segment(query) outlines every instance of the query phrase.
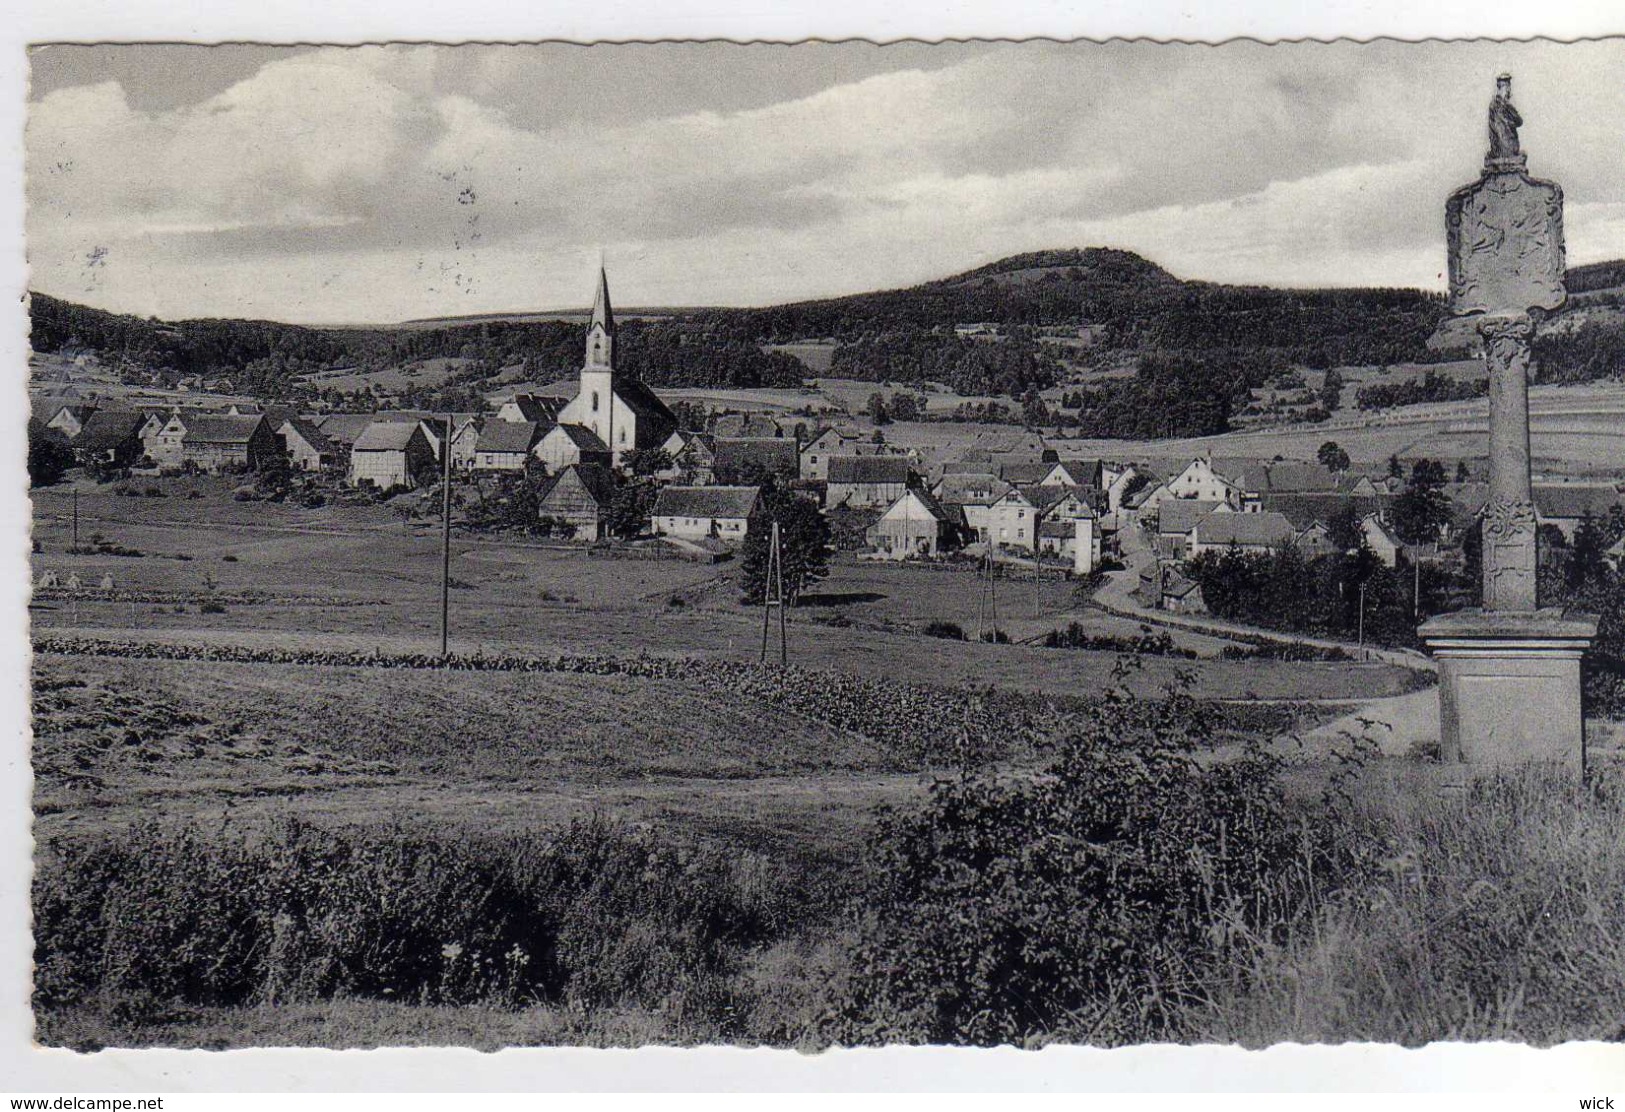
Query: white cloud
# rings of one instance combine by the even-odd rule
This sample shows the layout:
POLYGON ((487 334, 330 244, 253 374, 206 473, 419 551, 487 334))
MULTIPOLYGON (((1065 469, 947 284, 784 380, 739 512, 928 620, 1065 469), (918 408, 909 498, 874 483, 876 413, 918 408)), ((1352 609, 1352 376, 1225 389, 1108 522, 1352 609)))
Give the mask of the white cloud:
POLYGON ((1137 250, 1187 277, 1286 284, 1438 284, 1443 196, 1477 167, 1490 76, 1514 69, 1534 168, 1566 185, 1574 260, 1625 254, 1625 186, 1617 172, 1617 137, 1625 111, 1625 44, 1581 44, 1196 46, 1031 44, 983 47, 932 67, 900 54, 900 67, 818 87, 816 52, 729 54, 741 48, 334 48, 277 59, 214 97, 168 110, 136 111, 117 82, 59 87, 32 106, 28 130, 29 244, 36 288, 106 306, 169 316, 219 314, 355 321, 576 303, 585 297, 590 260, 607 245, 623 302, 758 303, 917 281, 1023 249, 1103 243, 1137 250), (796 94, 772 103, 764 90, 776 68, 796 94), (672 108, 658 112, 659 90, 628 85, 671 81, 672 108), (602 115, 580 109, 595 94, 615 103, 602 115), (730 57, 743 75, 730 86, 730 57))

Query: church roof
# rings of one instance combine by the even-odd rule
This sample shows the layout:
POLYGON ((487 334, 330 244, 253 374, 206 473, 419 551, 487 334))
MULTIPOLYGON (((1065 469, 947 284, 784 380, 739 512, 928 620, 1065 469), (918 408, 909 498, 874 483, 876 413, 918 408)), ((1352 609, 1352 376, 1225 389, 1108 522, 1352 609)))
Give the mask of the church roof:
POLYGON ((677 427, 677 420, 662 400, 641 380, 618 376, 614 379, 613 391, 633 412, 637 419, 637 435, 640 443, 655 445, 663 442, 677 427))
POLYGON ((591 324, 601 324, 607 334, 613 335, 615 328, 607 281, 607 274, 603 266, 601 266, 592 312, 591 324))

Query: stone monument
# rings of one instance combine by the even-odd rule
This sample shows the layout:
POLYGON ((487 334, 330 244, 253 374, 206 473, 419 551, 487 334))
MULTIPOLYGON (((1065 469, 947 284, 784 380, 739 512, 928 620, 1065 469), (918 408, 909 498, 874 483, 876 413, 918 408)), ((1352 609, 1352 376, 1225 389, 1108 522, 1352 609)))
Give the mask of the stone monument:
POLYGON ((1440 664, 1441 757, 1490 766, 1531 761, 1559 762, 1581 770, 1585 758, 1579 665, 1598 628, 1594 619, 1540 606, 1537 587, 1537 528, 1531 489, 1528 388, 1532 338, 1540 318, 1566 302, 1562 193, 1558 184, 1529 177, 1517 132, 1524 121, 1512 104, 1511 76, 1500 75, 1488 119, 1489 147, 1480 179, 1452 193, 1446 207, 1451 309, 1456 315, 1473 319, 1482 341, 1490 382, 1490 495, 1482 522, 1483 608, 1436 616, 1418 630, 1440 664))

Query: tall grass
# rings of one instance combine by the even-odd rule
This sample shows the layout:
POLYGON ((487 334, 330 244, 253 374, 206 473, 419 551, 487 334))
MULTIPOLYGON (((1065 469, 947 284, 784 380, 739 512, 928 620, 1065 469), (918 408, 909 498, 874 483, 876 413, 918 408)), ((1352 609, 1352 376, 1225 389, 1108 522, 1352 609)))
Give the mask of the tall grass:
POLYGON ((1191 1038, 1261 1045, 1284 1040, 1308 1042, 1385 1041, 1414 1045, 1440 1040, 1511 1040, 1544 1045, 1569 1039, 1625 1039, 1625 795, 1616 776, 1588 786, 1556 774, 1533 769, 1476 781, 1451 798, 1401 785, 1363 800, 1346 835, 1383 848, 1382 869, 1365 882, 1320 893, 1306 914, 1277 940, 1259 937, 1207 1003, 1188 1017, 1191 1038))

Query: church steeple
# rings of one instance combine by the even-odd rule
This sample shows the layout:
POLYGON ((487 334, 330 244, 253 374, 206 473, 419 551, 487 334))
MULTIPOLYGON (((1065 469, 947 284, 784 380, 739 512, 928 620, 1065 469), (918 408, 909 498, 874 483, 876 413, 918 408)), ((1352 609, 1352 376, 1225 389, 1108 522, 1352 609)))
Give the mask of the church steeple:
POLYGON ((599 277, 586 344, 586 367, 609 369, 613 368, 613 346, 615 327, 607 282, 607 273, 601 264, 599 277))

